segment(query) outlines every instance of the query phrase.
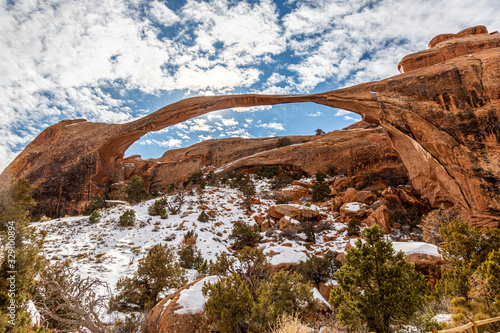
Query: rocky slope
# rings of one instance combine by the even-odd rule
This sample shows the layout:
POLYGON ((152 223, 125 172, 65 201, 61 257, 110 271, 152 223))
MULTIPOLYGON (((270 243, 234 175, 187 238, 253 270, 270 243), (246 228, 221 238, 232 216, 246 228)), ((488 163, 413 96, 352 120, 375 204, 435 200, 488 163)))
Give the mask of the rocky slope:
POLYGON ((190 98, 167 106, 139 120, 123 125, 89 123, 81 120, 62 122, 44 130, 9 166, 0 176, 0 185, 4 190, 12 179, 23 177, 38 187, 38 196, 45 199, 38 209, 51 215, 60 215, 74 209, 92 194, 104 194, 122 171, 122 156, 130 145, 147 132, 155 131, 205 113, 231 107, 306 102, 313 102, 358 113, 366 121, 380 125, 388 135, 406 167, 413 185, 434 207, 458 206, 471 221, 478 225, 497 225, 500 213, 500 189, 498 185, 500 177, 500 67, 500 34, 487 32, 486 27, 474 27, 458 33, 438 36, 430 44, 430 49, 404 58, 399 67, 403 74, 384 80, 362 84, 349 88, 312 95, 288 96, 241 95, 190 98))

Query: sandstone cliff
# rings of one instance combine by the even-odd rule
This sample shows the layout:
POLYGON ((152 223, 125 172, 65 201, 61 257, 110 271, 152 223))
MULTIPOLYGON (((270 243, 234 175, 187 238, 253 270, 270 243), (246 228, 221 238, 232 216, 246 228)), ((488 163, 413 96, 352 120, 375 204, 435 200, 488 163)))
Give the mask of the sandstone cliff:
POLYGON ((91 194, 105 193, 109 187, 123 172, 123 154, 130 145, 147 132, 154 131, 215 110, 240 106, 271 105, 285 103, 312 102, 352 111, 361 115, 365 121, 380 125, 387 134, 406 167, 413 185, 434 207, 458 206, 476 225, 497 225, 500 213, 500 121, 500 33, 489 34, 485 27, 474 27, 458 33, 438 36, 430 44, 430 49, 404 58, 399 66, 403 74, 379 81, 367 83, 344 89, 311 95, 287 96, 237 95, 189 98, 167 106, 139 120, 123 125, 89 123, 84 121, 65 121, 50 127, 42 133, 13 161, 0 177, 0 185, 4 190, 12 179, 23 177, 38 187, 39 210, 54 215, 61 215, 78 206, 91 194))

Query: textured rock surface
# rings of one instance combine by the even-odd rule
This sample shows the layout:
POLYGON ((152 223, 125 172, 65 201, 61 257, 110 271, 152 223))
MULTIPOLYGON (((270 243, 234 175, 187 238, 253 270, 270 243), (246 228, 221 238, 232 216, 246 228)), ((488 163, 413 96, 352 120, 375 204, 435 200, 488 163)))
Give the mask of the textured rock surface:
MULTIPOLYGON (((158 130, 208 112, 231 107, 301 102, 312 102, 352 111, 361 115, 365 121, 381 125, 391 140, 394 147, 401 157, 414 187, 435 207, 457 206, 464 211, 466 217, 479 226, 496 225, 500 218, 500 34, 487 34, 483 28, 473 28, 452 36, 443 36, 431 43, 432 49, 405 57, 399 67, 404 73, 385 80, 367 83, 344 89, 311 95, 288 96, 239 95, 190 98, 167 106, 139 120, 121 125, 68 121, 51 126, 38 136, 9 166, 0 176, 0 187, 5 190, 11 179, 23 177, 38 187, 35 195, 40 201, 36 209, 54 216, 70 212, 85 202, 91 194, 107 193, 111 183, 123 177, 123 154, 132 143, 148 132, 158 130)), ((288 146, 287 151, 289 157, 296 153, 294 146, 288 146)), ((149 170, 149 175, 154 178, 153 170, 149 170)), ((369 140, 365 145, 367 150, 370 145, 369 140)), ((258 154, 254 160, 260 163, 258 154)))
POLYGON ((199 279, 179 289, 156 305, 148 314, 145 319, 142 329, 142 333, 196 333, 212 332, 208 327, 208 323, 203 312, 191 314, 176 314, 175 312, 180 306, 176 303, 179 299, 181 292, 188 289, 200 281, 199 279))

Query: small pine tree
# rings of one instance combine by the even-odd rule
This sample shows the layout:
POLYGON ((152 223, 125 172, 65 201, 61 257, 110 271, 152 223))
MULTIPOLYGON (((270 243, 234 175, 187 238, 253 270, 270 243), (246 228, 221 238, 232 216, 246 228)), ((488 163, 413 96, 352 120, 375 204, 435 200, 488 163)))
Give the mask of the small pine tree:
POLYGON ((304 277, 304 279, 313 283, 317 285, 322 282, 326 282, 333 277, 334 273, 337 271, 340 264, 336 259, 335 253, 328 251, 324 258, 317 256, 313 256, 305 262, 301 262, 298 266, 296 272, 304 277))
POLYGON ((321 129, 316 129, 315 134, 317 135, 321 135, 326 133, 321 129))
POLYGON ((94 223, 98 222, 101 216, 100 217, 100 213, 96 210, 95 209, 89 217, 89 221, 90 223, 94 223))
POLYGON ((415 271, 413 264, 406 262, 402 251, 396 254, 390 241, 384 240, 384 232, 377 225, 364 229, 362 233, 365 242, 358 240, 355 247, 351 248, 346 255, 346 264, 334 275, 340 286, 333 289, 330 295, 330 303, 338 312, 337 319, 352 328, 359 327, 366 323, 370 331, 383 332, 393 331, 401 322, 407 320, 420 308, 424 301, 427 288, 427 283, 423 275, 415 271))
POLYGON ((122 214, 119 219, 120 226, 126 227, 131 226, 133 226, 135 222, 135 212, 133 209, 129 209, 122 214))
POLYGON ((255 246, 260 240, 260 236, 258 232, 254 230, 245 222, 238 221, 233 224, 233 228, 232 232, 229 237, 230 240, 234 240, 234 250, 242 250, 245 246, 251 247, 255 246))
POLYGON ((139 260, 138 267, 133 277, 129 278, 121 278, 118 282, 116 287, 118 294, 110 299, 110 310, 126 311, 147 310, 157 304, 159 294, 163 291, 167 289, 180 287, 185 281, 185 271, 176 260, 175 249, 166 245, 157 244, 150 248, 146 256, 139 260))
POLYGON ((312 201, 320 201, 324 199, 330 195, 331 191, 331 190, 328 184, 324 183, 315 183, 313 187, 313 193, 312 191, 311 197, 312 201))
POLYGON ((131 202, 137 202, 141 199, 144 199, 147 195, 144 188, 144 184, 143 180, 140 176, 136 175, 133 175, 129 180, 125 181, 126 185, 126 186, 123 190, 128 196, 128 201, 131 202))
POLYGON ((199 215, 197 219, 200 222, 205 223, 209 221, 210 217, 203 209, 202 211, 199 215))
POLYGON ((191 269, 198 269, 202 264, 204 260, 202 256, 201 251, 194 245, 187 245, 182 248, 179 254, 179 261, 182 268, 191 269))
POLYGON ((233 274, 225 278, 221 278, 218 282, 205 284, 202 289, 203 294, 207 299, 205 306, 205 312, 208 317, 212 319, 212 329, 222 333, 244 332, 248 330, 248 324, 251 314, 250 310, 253 299, 248 287, 238 274, 233 274))
POLYGON ((291 140, 287 137, 283 137, 279 139, 278 138, 277 147, 278 148, 279 148, 291 145, 291 140))
POLYGON ((360 220, 354 217, 349 220, 348 225, 347 232, 349 236, 354 236, 359 235, 361 222, 360 220))

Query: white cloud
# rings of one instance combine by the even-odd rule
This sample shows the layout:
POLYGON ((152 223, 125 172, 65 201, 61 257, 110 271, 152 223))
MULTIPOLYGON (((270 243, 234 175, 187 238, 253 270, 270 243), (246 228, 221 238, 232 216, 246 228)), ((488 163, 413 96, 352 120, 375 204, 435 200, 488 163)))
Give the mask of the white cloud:
POLYGON ((227 118, 221 120, 224 126, 234 126, 239 124, 240 123, 233 118, 225 119, 227 118))
MULTIPOLYGON (((134 91, 134 99, 141 94, 166 95, 173 92, 191 96, 254 92, 273 94, 303 93, 316 89, 320 85, 334 88, 378 79, 397 74, 396 64, 405 54, 424 49, 431 38, 440 33, 455 32, 472 25, 485 24, 491 31, 500 29, 500 2, 495 0, 383 0, 374 2, 366 0, 339 1, 323 0, 288 1, 291 11, 280 18, 280 9, 270 0, 189 0, 174 12, 164 0, 98 0, 76 1, 52 0, 0 0, 0 65, 0 169, 4 168, 22 148, 45 127, 66 118, 86 118, 92 121, 125 122, 144 114, 147 107, 129 100, 129 92, 134 91)), ((180 132, 197 131, 209 132, 215 130, 208 123, 186 122, 175 127, 180 132)), ((270 106, 232 109, 239 112, 270 110, 270 106)))
POLYGON ((211 125, 207 124, 207 119, 201 118, 193 118, 195 119, 191 119, 192 124, 189 128, 189 132, 195 132, 199 131, 208 132, 214 131, 214 130, 211 125))
POLYGON ((260 127, 268 129, 272 129, 278 131, 284 131, 285 129, 283 126, 284 124, 276 122, 272 122, 268 123, 265 123, 258 125, 255 126, 260 127))
POLYGON ((177 148, 182 146, 182 140, 171 138, 168 140, 152 140, 148 139, 139 141, 140 146, 141 145, 157 145, 161 147, 168 148, 177 148))
POLYGON ((263 105, 263 106, 245 107, 237 107, 230 109, 236 112, 252 112, 269 110, 273 107, 271 106, 263 105))
POLYGON ((199 141, 204 141, 213 139, 213 137, 209 135, 208 136, 200 135, 198 137, 199 141))
POLYGON ((180 19, 176 14, 163 3, 158 1, 153 1, 150 5, 150 13, 153 19, 164 26, 170 26, 178 22, 180 19))
POLYGON ((301 91, 308 91, 325 81, 340 85, 350 85, 378 79, 397 74, 396 66, 400 59, 406 54, 426 48, 428 40, 440 33, 455 32, 472 25, 483 24, 491 27, 500 25, 500 18, 490 13, 500 10, 500 2, 491 0, 464 0, 450 1, 444 0, 432 1, 428 0, 380 1, 373 3, 366 0, 358 0, 338 2, 322 0, 298 2, 294 10, 282 19, 289 41, 289 46, 302 60, 287 66, 298 75, 296 87, 301 91))
POLYGON ((307 113, 306 115, 310 117, 317 117, 323 114, 322 113, 322 112, 319 111, 315 113, 307 113))
POLYGON ((236 129, 238 130, 228 131, 226 133, 227 135, 231 137, 232 137, 251 138, 252 136, 247 130, 243 129, 236 129))

